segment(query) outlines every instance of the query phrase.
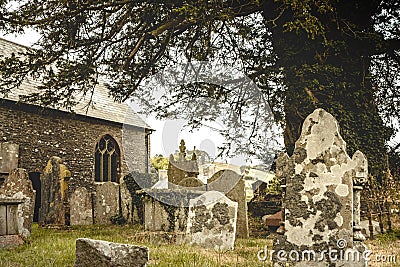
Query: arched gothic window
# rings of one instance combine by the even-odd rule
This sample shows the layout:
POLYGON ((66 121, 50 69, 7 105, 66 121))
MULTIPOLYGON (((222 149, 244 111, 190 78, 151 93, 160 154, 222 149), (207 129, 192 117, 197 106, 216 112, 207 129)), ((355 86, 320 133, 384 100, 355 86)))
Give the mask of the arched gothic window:
POLYGON ((104 135, 99 141, 96 145, 95 156, 95 181, 100 182, 104 182, 108 181, 115 182, 119 182, 120 156, 120 150, 118 145, 116 141, 109 135, 104 135))

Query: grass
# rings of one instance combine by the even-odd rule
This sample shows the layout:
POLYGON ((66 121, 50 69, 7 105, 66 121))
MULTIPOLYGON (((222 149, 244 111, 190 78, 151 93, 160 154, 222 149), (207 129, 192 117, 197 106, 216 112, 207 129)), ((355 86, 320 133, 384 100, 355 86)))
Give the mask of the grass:
POLYGON ((395 230, 392 232, 387 232, 383 234, 379 234, 374 240, 367 240, 366 244, 368 248, 372 253, 370 257, 371 261, 369 265, 370 267, 379 266, 396 266, 400 267, 400 230, 395 230), (382 257, 386 257, 386 262, 385 260, 381 261, 382 257))
POLYGON ((75 242, 77 238, 83 237, 110 241, 114 242, 148 246, 150 249, 150 266, 177 266, 187 267, 204 266, 216 267, 235 266, 271 266, 270 262, 260 262, 257 257, 257 253, 267 245, 272 247, 272 240, 268 239, 240 239, 236 240, 235 251, 219 252, 213 251, 194 246, 171 244, 168 240, 169 236, 165 235, 161 236, 154 233, 145 233, 142 228, 129 226, 101 226, 97 225, 87 226, 71 227, 64 229, 43 229, 34 224, 31 236, 25 244, 16 248, 0 249, 0 267, 39 266, 73 266, 75 259, 75 242))
MULTIPOLYGON (((272 266, 271 261, 260 262, 257 257, 257 253, 267 245, 270 250, 272 246, 272 239, 236 239, 235 251, 217 252, 194 246, 178 245, 173 242, 174 237, 169 234, 165 234, 144 232, 140 226, 117 226, 113 225, 103 226, 98 225, 69 227, 64 229, 44 229, 34 225, 31 236, 25 244, 16 248, 0 249, 0 267, 39 266, 73 266, 75 259, 75 242, 77 238, 83 237, 110 241, 114 242, 148 246, 150 250, 149 266, 172 267, 201 267, 205 266, 210 267, 245 267, 272 266)), ((369 266, 400 266, 400 230, 392 233, 386 233, 378 236, 373 240, 366 241, 369 250, 373 252, 369 266), (396 255, 396 262, 375 262, 375 255, 396 255)))

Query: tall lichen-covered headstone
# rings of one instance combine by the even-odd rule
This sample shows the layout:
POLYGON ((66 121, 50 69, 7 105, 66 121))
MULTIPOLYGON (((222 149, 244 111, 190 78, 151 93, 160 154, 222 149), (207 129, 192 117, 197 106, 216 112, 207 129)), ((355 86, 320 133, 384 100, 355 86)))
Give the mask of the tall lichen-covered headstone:
POLYGON ((28 174, 25 169, 15 169, 10 172, 8 177, 5 181, 3 185, 0 189, 0 199, 12 201, 14 199, 21 200, 22 203, 18 205, 17 216, 18 233, 24 237, 28 237, 30 235, 32 227, 34 211, 35 203, 35 191, 34 191, 28 174))
POLYGON ((280 229, 282 234, 274 240, 274 250, 273 259, 276 266, 283 266, 287 264, 291 266, 366 266, 363 253, 366 249, 362 242, 363 238, 359 225, 359 193, 367 176, 367 162, 365 156, 358 150, 351 159, 346 152, 346 144, 339 132, 338 124, 334 117, 323 109, 317 109, 305 119, 300 137, 296 143, 293 155, 289 157, 284 153, 277 159, 277 176, 284 188, 284 223, 280 229))
POLYGON ((53 156, 49 161, 41 177, 41 204, 39 214, 39 224, 43 226, 46 225, 65 225, 69 223, 68 218, 69 211, 68 202, 68 187, 67 180, 71 177, 71 173, 63 163, 61 158, 53 156))

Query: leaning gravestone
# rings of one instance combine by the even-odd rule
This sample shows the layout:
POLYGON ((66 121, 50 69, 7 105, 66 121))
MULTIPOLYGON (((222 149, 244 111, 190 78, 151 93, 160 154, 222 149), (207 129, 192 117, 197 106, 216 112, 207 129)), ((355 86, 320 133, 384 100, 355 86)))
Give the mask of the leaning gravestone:
POLYGON ((274 248, 273 259, 276 266, 335 266, 365 266, 364 253, 366 248, 362 241, 364 239, 360 231, 359 222, 359 191, 367 176, 367 164, 364 155, 358 150, 351 159, 346 152, 346 144, 340 135, 338 124, 332 115, 321 109, 317 109, 305 119, 300 138, 296 143, 294 153, 290 158, 285 154, 280 155, 277 161, 277 176, 286 190, 284 197, 284 216, 283 235, 278 236, 274 241, 274 248))
POLYGON ((92 200, 91 195, 87 189, 83 187, 79 187, 71 194, 70 203, 70 225, 89 225, 93 223, 92 208, 92 200))
MULTIPOLYGON (((5 181, 3 185, 0 189, 0 199, 2 199, 2 202, 17 200, 22 203, 17 206, 16 216, 17 233, 21 235, 26 238, 30 235, 32 227, 34 211, 35 203, 35 191, 34 191, 28 174, 25 169, 15 169, 10 172, 8 177, 5 181)), ((5 221, 8 218, 4 218, 5 221)))
POLYGON ((67 214, 69 213, 68 202, 68 186, 67 182, 71 175, 66 166, 62 164, 62 160, 58 157, 53 156, 49 161, 41 177, 41 205, 39 213, 39 223, 41 226, 48 225, 66 225, 68 222, 67 214))
POLYGON ((190 200, 189 205, 188 219, 187 223, 186 238, 189 243, 216 250, 232 250, 234 247, 234 243, 235 239, 238 203, 232 201, 219 191, 208 191, 196 198, 190 200))
POLYGON ((104 267, 142 267, 146 266, 149 259, 149 249, 146 247, 124 244, 114 243, 100 240, 96 240, 85 238, 80 238, 76 240, 76 256, 75 267, 85 267, 89 266, 104 267))

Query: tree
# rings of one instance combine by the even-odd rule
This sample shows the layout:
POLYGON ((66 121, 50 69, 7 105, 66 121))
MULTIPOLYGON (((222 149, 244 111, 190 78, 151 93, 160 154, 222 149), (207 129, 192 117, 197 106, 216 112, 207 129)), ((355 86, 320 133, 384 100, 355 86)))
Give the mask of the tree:
POLYGON ((163 156, 163 155, 158 154, 151 158, 151 163, 154 168, 158 171, 159 170, 167 170, 168 166, 169 159, 168 158, 163 156))
MULTIPOLYGON (((128 1, 124 0, 102 1, 31 1, 18 5, 7 5, 11 1, 1 0, 0 27, 7 32, 19 32, 29 25, 43 35, 35 50, 30 50, 24 57, 16 55, 1 62, 0 69, 3 78, 0 92, 7 93, 24 77, 31 75, 43 78, 42 93, 29 96, 27 100, 55 106, 59 105, 68 106, 75 102, 74 95, 78 92, 91 93, 100 75, 109 78, 109 90, 117 100, 124 100, 132 96, 140 97, 150 93, 143 91, 141 84, 146 78, 178 61, 211 60, 242 69, 261 89, 273 111, 275 120, 285 125, 285 147, 290 154, 293 150, 294 144, 300 133, 300 126, 305 117, 316 107, 323 107, 338 119, 351 153, 358 149, 366 153, 374 174, 380 176, 384 167, 384 155, 387 151, 386 143, 392 134, 392 120, 399 117, 398 85, 399 49, 400 45, 398 27, 399 3, 393 0, 377 1, 290 0, 210 1, 128 1)), ((178 88, 170 102, 161 107, 154 108, 162 118, 174 112, 163 112, 184 98, 192 99, 207 96, 222 102, 229 100, 233 111, 241 119, 241 108, 248 104, 242 97, 227 98, 230 92, 227 88, 198 83, 178 88)), ((199 123, 193 117, 193 124, 199 123)))

